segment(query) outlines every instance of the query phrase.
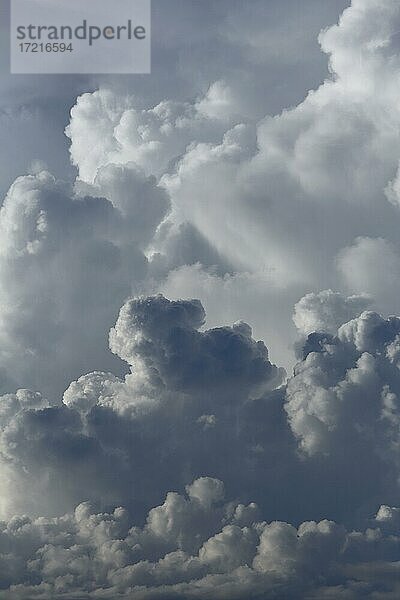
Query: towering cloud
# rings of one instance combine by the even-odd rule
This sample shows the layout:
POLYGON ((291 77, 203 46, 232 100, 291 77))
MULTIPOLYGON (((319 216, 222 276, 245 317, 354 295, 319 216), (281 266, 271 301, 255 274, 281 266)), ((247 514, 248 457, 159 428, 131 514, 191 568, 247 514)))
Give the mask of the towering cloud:
POLYGON ((4 373, 2 385, 4 391, 10 391, 18 385, 43 390, 47 395, 60 394, 73 376, 99 366, 119 368, 107 351, 106 337, 110 322, 114 320, 121 304, 146 276, 148 266, 144 250, 158 225, 169 209, 169 201, 164 191, 138 169, 127 166, 117 172, 110 167, 102 173, 101 182, 110 199, 76 194, 71 188, 44 171, 17 179, 8 192, 0 212, 0 281, 0 338, 1 342, 0 365, 4 373))
MULTIPOLYGON (((110 334, 110 347, 132 366, 124 380, 100 371, 89 374, 70 384, 61 407, 46 402, 40 394, 24 390, 1 397, 0 449, 4 515, 21 511, 31 516, 10 516, 0 526, 1 593, 13 598, 58 597, 208 598, 267 598, 282 594, 289 598, 356 597, 359 589, 372 600, 383 585, 389 598, 398 591, 392 563, 399 556, 398 509, 392 502, 398 495, 398 367, 399 318, 386 321, 370 311, 341 326, 337 333, 312 333, 304 345, 304 357, 285 389, 282 384, 283 373, 269 362, 265 344, 253 340, 250 327, 242 321, 231 327, 199 331, 206 317, 199 300, 172 302, 159 296, 128 300, 110 334), (338 492, 332 504, 320 490, 334 483, 338 492), (321 510, 343 518, 344 526, 320 517, 321 510), (255 492, 260 508, 248 495, 255 492), (379 562, 380 568, 371 572, 371 564, 379 562), (294 437, 285 423, 287 414, 294 437), (312 511, 318 521, 307 518, 312 511), (297 439, 303 456, 296 451, 297 439), (286 520, 291 515, 297 526, 286 520)), ((328 291, 320 299, 334 299, 340 316, 344 302, 328 291)))
MULTIPOLYGON (((122 83, 112 82, 77 97, 66 131, 77 179, 69 185, 50 174, 40 162, 11 185, 0 211, 0 515, 0 598, 94 598, 255 600, 279 598, 391 600, 398 597, 399 525, 400 317, 399 290, 399 48, 400 10, 397 0, 353 0, 336 24, 320 32, 319 43, 329 60, 330 76, 295 106, 273 115, 273 93, 260 111, 260 102, 268 77, 252 91, 244 82, 264 68, 266 53, 284 56, 280 33, 270 45, 257 16, 263 3, 252 0, 254 12, 243 19, 243 2, 230 1, 229 19, 216 14, 214 26, 206 19, 211 51, 224 43, 233 52, 215 55, 215 62, 194 86, 185 57, 160 97, 147 83, 133 96, 122 83)), ((192 32, 192 66, 198 59, 200 20, 192 32)), ((200 16, 211 1, 189 5, 200 16)), ((304 11, 309 26, 314 3, 306 1, 304 11)))
POLYGON ((191 104, 168 101, 146 109, 137 107, 138 102, 103 89, 79 97, 66 132, 71 139, 71 156, 81 178, 90 184, 106 164, 135 162, 157 177, 160 186, 167 190, 173 203, 170 223, 157 236, 151 249, 158 265, 162 254, 170 252, 172 235, 175 260, 168 263, 168 271, 152 271, 165 281, 149 288, 170 295, 199 295, 206 284, 204 303, 212 325, 224 318, 219 309, 221 302, 230 306, 227 322, 241 318, 252 321, 258 336, 269 338, 275 357, 288 367, 293 361, 285 338, 294 341, 295 334, 289 323, 292 307, 304 294, 327 287, 358 295, 367 293, 374 297, 375 307, 384 313, 399 311, 397 287, 386 275, 398 263, 398 212, 395 198, 399 148, 397 98, 399 57, 397 39, 399 16, 396 1, 358 0, 343 12, 338 24, 324 30, 318 40, 328 57, 332 76, 295 107, 254 122, 244 110, 241 117, 234 99, 240 92, 230 83, 216 81, 203 99, 199 97, 191 104), (189 249, 176 229, 188 222, 215 251, 210 265, 210 252, 189 249), (278 334, 276 319, 265 318, 265 312, 280 313, 278 334), (390 260, 391 269, 381 268, 384 261, 390 260), (361 258, 366 252, 373 255, 372 261, 361 258), (244 286, 252 290, 247 296, 244 286))
POLYGON ((131 372, 122 380, 108 373, 95 372, 81 377, 66 389, 63 406, 45 403, 41 396, 26 392, 5 396, 1 441, 5 472, 10 480, 8 496, 9 508, 39 513, 44 501, 52 511, 66 510, 81 499, 83 484, 90 500, 101 501, 104 506, 124 501, 139 510, 168 490, 168 485, 184 485, 190 477, 212 472, 223 475, 239 494, 241 484, 235 480, 238 467, 246 476, 245 463, 257 465, 257 454, 263 451, 263 430, 257 433, 253 426, 256 415, 272 415, 277 409, 273 394, 283 381, 284 372, 270 363, 265 345, 252 339, 250 326, 243 324, 201 332, 197 330, 204 321, 204 310, 198 301, 171 302, 160 296, 129 301, 122 309, 115 327, 110 332, 111 349, 131 365, 131 372), (19 496, 18 490, 29 477, 32 488, 29 497, 19 496), (220 446, 221 435, 226 441, 225 447, 220 446), (40 496, 47 489, 45 502, 40 496))

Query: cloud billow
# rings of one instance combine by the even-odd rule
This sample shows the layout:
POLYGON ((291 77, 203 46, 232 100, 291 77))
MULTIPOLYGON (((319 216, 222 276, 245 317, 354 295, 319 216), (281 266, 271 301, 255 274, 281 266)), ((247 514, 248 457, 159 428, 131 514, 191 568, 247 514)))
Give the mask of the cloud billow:
MULTIPOLYGON (((199 301, 170 301, 160 295, 133 299, 125 304, 110 335, 110 347, 132 366, 124 380, 102 371, 85 375, 68 386, 62 406, 52 405, 39 394, 24 390, 2 397, 0 450, 4 490, 2 510, 5 517, 0 534, 0 557, 4 567, 1 585, 13 597, 73 597, 86 594, 96 597, 171 598, 206 598, 212 592, 216 598, 272 598, 283 592, 287 598, 310 597, 356 597, 358 587, 371 599, 383 583, 390 593, 396 593, 396 578, 389 574, 399 551, 397 507, 393 504, 398 493, 398 343, 400 331, 399 319, 386 320, 369 311, 340 326, 336 335, 326 334, 319 346, 306 354, 285 386, 284 372, 270 363, 265 345, 252 339, 251 328, 242 321, 232 326, 200 331, 206 315, 199 301), (315 486, 316 476, 320 489, 334 484, 339 494, 330 502, 315 486), (377 562, 382 565, 372 578, 368 565, 377 562), (362 455, 368 468, 359 469, 362 455), (8 516, 18 512, 31 516, 8 516), (295 492, 295 503, 287 498, 295 492), (20 494, 29 487, 29 495, 20 494)), ((334 298, 339 314, 345 299, 334 298)))
MULTIPOLYGON (((66 133, 78 179, 67 185, 38 162, 11 185, 0 211, 0 518, 0 598, 117 598, 181 600, 357 599, 388 600, 399 597, 400 317, 399 290, 399 46, 400 11, 397 0, 353 0, 336 24, 321 31, 318 41, 329 62, 330 76, 296 105, 276 115, 261 106, 261 87, 245 89, 250 65, 260 74, 268 48, 285 59, 280 39, 272 45, 255 17, 263 4, 254 0, 254 13, 238 39, 237 26, 244 21, 237 2, 227 19, 219 15, 213 32, 238 53, 216 59, 209 71, 220 75, 224 60, 226 77, 204 77, 208 85, 192 86, 192 96, 183 93, 194 74, 174 74, 159 94, 123 93, 115 83, 77 97, 66 133)), ((310 19, 310 3, 304 2, 305 15, 310 19)))

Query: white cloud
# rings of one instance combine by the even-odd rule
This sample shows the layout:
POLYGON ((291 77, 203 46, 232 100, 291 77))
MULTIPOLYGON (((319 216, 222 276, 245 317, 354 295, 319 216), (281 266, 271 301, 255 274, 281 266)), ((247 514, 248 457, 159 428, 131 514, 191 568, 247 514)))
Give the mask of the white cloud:
MULTIPOLYGON (((177 598, 226 598, 258 598, 266 594, 271 597, 284 593, 286 597, 293 598, 299 593, 320 597, 340 584, 344 589, 352 586, 351 579, 366 585, 368 576, 361 577, 373 559, 382 556, 381 573, 376 572, 374 585, 367 586, 364 597, 373 598, 385 578, 385 573, 399 549, 399 536, 388 534, 382 516, 389 508, 381 506, 377 514, 375 527, 360 531, 350 531, 330 521, 304 522, 297 528, 285 522, 267 522, 254 521, 242 529, 229 519, 230 504, 202 506, 192 498, 169 492, 163 504, 150 510, 144 527, 134 526, 123 507, 107 513, 97 513, 89 503, 81 503, 73 512, 58 518, 40 518, 16 517, 2 524, 0 536, 0 560, 7 568, 0 579, 2 587, 12 584, 8 594, 14 598, 82 597, 88 594, 94 597, 177 598)), ((391 598, 389 590, 380 597, 391 598)))
POLYGON ((395 447, 391 447, 390 440, 393 434, 389 417, 397 412, 398 370, 395 366, 397 358, 394 348, 400 328, 400 320, 394 316, 386 320, 374 312, 363 312, 360 316, 341 326, 335 336, 315 337, 312 333, 304 347, 305 359, 295 367, 295 376, 288 382, 287 402, 286 407, 293 433, 299 438, 301 448, 310 455, 319 452, 336 452, 346 447, 356 453, 357 445, 366 443, 374 437, 377 452, 390 462, 397 466, 397 453, 395 447))
POLYGON ((336 333, 338 328, 352 318, 357 316, 367 308, 371 300, 364 296, 355 296, 345 297, 339 293, 331 290, 325 290, 318 293, 310 293, 303 297, 295 306, 293 318, 295 324, 299 332, 304 335, 316 332, 336 333))
POLYGON ((18 178, 11 187, 0 211, 0 279, 2 283, 0 294, 0 365, 4 373, 3 390, 7 391, 19 386, 42 390, 47 396, 60 394, 72 377, 94 368, 119 368, 107 347, 107 332, 122 303, 146 276, 148 263, 143 251, 169 207, 168 198, 152 179, 146 178, 139 170, 126 167, 118 172, 120 182, 115 182, 116 173, 109 167, 101 175, 101 182, 114 204, 103 198, 99 187, 95 190, 100 197, 76 195, 68 185, 57 180, 45 171, 32 175, 18 178))
MULTIPOLYGON (((270 340, 271 352, 288 367, 294 363, 290 348, 296 333, 287 325, 294 302, 316 289, 329 288, 345 293, 376 295, 376 308, 384 313, 400 310, 392 281, 389 293, 379 292, 390 269, 382 269, 379 257, 382 243, 388 250, 381 257, 397 270, 397 212, 384 193, 396 173, 399 156, 398 121, 398 51, 396 34, 400 20, 396 3, 390 0, 379 3, 363 0, 344 11, 338 24, 324 30, 319 37, 322 50, 329 56, 331 77, 296 106, 274 116, 268 114, 256 124, 247 117, 238 117, 236 88, 231 81, 216 80, 205 94, 192 102, 165 101, 149 108, 139 108, 137 100, 103 89, 81 96, 73 109, 68 134, 71 139, 71 157, 79 169, 81 179, 92 183, 98 171, 108 164, 136 162, 148 173, 154 174, 172 198, 171 222, 158 232, 152 247, 152 280, 146 289, 175 295, 174 283, 179 282, 182 295, 194 294, 193 289, 207 280, 207 311, 212 322, 220 320, 218 306, 222 288, 227 286, 225 275, 238 277, 237 281, 259 281, 255 294, 267 298, 252 310, 259 335, 270 340), (371 238, 370 257, 364 267, 355 256, 357 247, 368 243, 371 238), (193 248, 179 230, 187 221, 196 234, 193 248), (277 304, 283 316, 272 325, 263 316, 274 310, 277 304), (203 264, 205 273, 193 267, 197 262, 203 264), (183 269, 187 266, 192 268, 175 274, 174 268, 183 269)), ((242 291, 230 297, 230 311, 234 320, 248 317, 243 312, 242 291)), ((238 14, 235 9, 229 20, 227 39, 236 40, 238 14)), ((250 42, 243 26, 246 52, 253 53, 264 37, 258 36, 250 42)), ((261 26, 250 19, 252 32, 261 26)))
POLYGON ((93 93, 87 93, 80 96, 71 111, 71 121, 65 132, 71 140, 71 159, 78 168, 80 178, 88 183, 93 182, 100 167, 115 163, 122 164, 133 162, 143 168, 146 173, 159 175, 167 170, 172 162, 180 157, 192 142, 218 140, 233 120, 228 88, 220 82, 210 87, 209 93, 196 104, 168 101, 164 101, 148 110, 139 110, 134 107, 132 98, 121 99, 110 91, 101 89, 93 93))

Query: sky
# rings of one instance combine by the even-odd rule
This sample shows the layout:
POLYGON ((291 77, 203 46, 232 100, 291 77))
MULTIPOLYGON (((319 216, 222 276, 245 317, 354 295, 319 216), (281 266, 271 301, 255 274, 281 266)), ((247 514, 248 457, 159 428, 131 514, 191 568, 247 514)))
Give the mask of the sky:
POLYGON ((178 600, 360 599, 389 600, 399 597, 400 335, 400 211, 400 9, 397 0, 201 0, 152 0, 152 74, 124 76, 10 75, 8 71, 8 5, 1 2, 0 122, 0 432, 0 598, 118 598, 178 600))

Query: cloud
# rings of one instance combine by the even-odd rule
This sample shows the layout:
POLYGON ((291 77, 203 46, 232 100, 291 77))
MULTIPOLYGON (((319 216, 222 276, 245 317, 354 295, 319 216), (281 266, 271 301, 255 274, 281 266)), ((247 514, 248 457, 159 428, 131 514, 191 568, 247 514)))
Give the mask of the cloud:
MULTIPOLYGON (((270 362, 264 342, 253 340, 250 326, 240 322, 232 326, 199 331, 204 321, 204 310, 198 300, 171 302, 161 296, 129 300, 122 308, 115 326, 110 333, 110 347, 120 358, 129 363, 130 371, 124 379, 99 371, 82 376, 68 387, 61 406, 54 402, 49 403, 38 394, 38 407, 21 405, 18 394, 5 396, 3 400, 8 408, 4 415, 1 432, 2 467, 9 483, 3 496, 5 513, 15 509, 39 515, 43 506, 43 492, 47 490, 45 504, 49 512, 71 509, 72 505, 80 501, 83 485, 90 501, 101 500, 104 507, 120 502, 139 511, 168 490, 167 485, 183 486, 188 473, 198 477, 211 470, 224 475, 226 482, 239 492, 241 484, 234 478, 239 462, 243 465, 262 461, 264 427, 257 433, 251 429, 256 413, 273 416, 282 395, 280 389, 286 374, 270 362), (29 482, 31 489, 29 498, 19 494, 19 490, 29 482), (218 447, 222 435, 228 444, 224 450, 218 447), (229 454, 232 462, 226 463, 229 454)), ((201 499, 202 489, 193 488, 191 493, 201 499)))
POLYGON ((98 367, 118 369, 118 364, 107 350, 107 332, 122 303, 147 275, 147 261, 144 251, 156 228, 169 210, 169 201, 164 191, 159 189, 154 180, 147 178, 136 168, 125 167, 115 171, 110 165, 100 176, 100 183, 111 199, 107 201, 97 185, 98 196, 78 195, 68 185, 57 180, 46 171, 17 179, 9 190, 0 212, 0 278, 2 282, 0 297, 0 337, 1 343, 0 364, 4 372, 3 391, 10 391, 16 386, 38 389, 51 396, 60 394, 73 376, 98 367))
POLYGON ((80 96, 71 111, 71 121, 65 132, 71 140, 70 150, 72 162, 78 167, 80 179, 89 183, 93 182, 99 168, 111 163, 124 164, 128 162, 135 162, 148 174, 159 174, 165 172, 171 163, 178 158, 193 141, 206 141, 219 138, 233 121, 229 99, 229 89, 220 82, 211 86, 206 96, 194 104, 170 101, 164 101, 148 110, 139 110, 134 107, 132 98, 118 98, 110 91, 101 89, 93 93, 87 93, 80 96))
MULTIPOLYGON (((106 85, 78 97, 67 131, 72 161, 80 175, 73 185, 63 183, 36 164, 31 175, 15 180, 0 211, 0 370, 2 390, 0 405, 0 473, 3 484, 0 532, 0 597, 133 598, 238 598, 393 598, 398 596, 399 377, 400 319, 380 315, 398 311, 398 68, 399 8, 394 0, 354 0, 337 24, 322 31, 318 39, 330 65, 330 77, 295 106, 275 115, 260 104, 261 89, 245 91, 248 74, 263 69, 270 49, 283 54, 281 29, 271 44, 258 17, 263 3, 255 2, 254 15, 243 21, 243 3, 234 2, 228 18, 216 18, 215 32, 238 53, 216 59, 213 79, 200 70, 198 84, 184 97, 186 56, 177 90, 160 98, 149 88, 135 95, 106 85), (298 363, 287 373, 273 362, 293 367, 295 335, 298 363)), ((193 34, 192 71, 198 59, 200 20, 193 34)), ((307 24, 314 23, 307 3, 307 24)))
MULTIPOLYGON (((397 172, 399 155, 397 96, 398 47, 396 34, 400 15, 393 0, 377 3, 366 0, 354 3, 343 12, 337 24, 324 29, 318 36, 322 51, 329 59, 330 77, 295 106, 275 115, 267 110, 256 119, 243 109, 229 71, 191 101, 166 100, 142 107, 138 99, 103 88, 81 96, 73 109, 67 133, 71 140, 71 156, 81 178, 90 184, 105 165, 136 162, 168 192, 173 207, 169 218, 157 232, 149 253, 152 277, 146 292, 163 292, 172 296, 200 294, 195 290, 207 281, 205 304, 210 322, 220 322, 219 307, 222 289, 241 287, 241 281, 254 288, 255 296, 267 298, 250 309, 240 293, 230 294, 229 309, 233 320, 254 320, 258 336, 270 340, 271 353, 289 369, 295 361, 291 349, 297 333, 288 324, 293 306, 301 297, 320 289, 334 289, 343 294, 368 294, 375 298, 374 308, 385 313, 399 311, 397 290, 378 260, 379 255, 395 267, 398 261, 397 208, 387 197, 387 191, 397 172), (356 249, 368 240, 375 240, 370 247, 371 260, 356 259, 356 249), (270 323, 264 314, 275 310, 278 304, 282 318, 270 323), (187 243, 186 229, 195 232, 193 246, 187 243), (382 293, 382 277, 391 290, 382 293)), ((236 44, 254 62, 270 45, 269 38, 257 33, 262 26, 256 17, 241 19, 241 10, 235 5, 225 25, 225 39, 236 44), (242 22, 240 42, 237 23, 242 22)))
POLYGON ((364 590, 364 597, 376 597, 375 593, 383 583, 388 593, 382 592, 381 598, 389 597, 397 583, 388 584, 386 576, 399 550, 399 536, 390 534, 382 515, 389 509, 382 506, 368 529, 361 531, 349 531, 331 521, 304 522, 297 528, 288 523, 258 521, 255 504, 247 506, 224 501, 222 481, 203 477, 187 487, 187 496, 170 491, 162 504, 149 511, 144 527, 134 525, 128 513, 122 507, 108 513, 99 513, 87 502, 76 507, 74 512, 55 518, 16 517, 2 524, 0 536, 0 560, 7 568, 0 582, 3 589, 7 586, 13 598, 35 597, 48 598, 55 594, 59 597, 199 598, 244 598, 276 597, 284 593, 287 598, 295 598, 300 593, 321 598, 340 587, 351 595, 358 587, 364 590), (364 573, 379 556, 380 566, 371 585, 364 573), (247 512, 246 526, 239 518, 247 512), (192 490, 202 489, 200 497, 192 490))
POLYGON ((358 237, 352 245, 341 250, 337 258, 338 269, 344 281, 347 290, 357 293, 368 293, 387 312, 391 312, 393 305, 393 300, 398 294, 397 282, 399 274, 400 255, 396 244, 390 242, 383 238, 358 237))
POLYGON ((67 78, 53 75, 15 77, 9 73, 8 55, 9 37, 9 7, 5 4, 2 8, 0 67, 1 75, 0 131, 2 139, 13 141, 0 147, 0 192, 2 197, 14 179, 24 172, 34 158, 44 160, 51 171, 61 178, 74 178, 74 170, 68 167, 68 147, 63 138, 66 116, 77 96, 100 86, 113 89, 122 95, 133 93, 141 107, 154 106, 166 98, 182 101, 205 93, 210 83, 225 77, 234 94, 239 111, 252 116, 263 116, 267 112, 275 112, 297 103, 308 90, 321 82, 327 73, 327 59, 320 53, 316 39, 319 30, 335 20, 341 9, 347 4, 347 0, 336 0, 316 6, 314 0, 304 1, 301 9, 291 0, 284 0, 276 7, 262 1, 254 1, 251 12, 238 0, 221 0, 217 9, 213 1, 208 0, 200 6, 194 1, 171 0, 168 6, 157 0, 152 5, 153 54, 157 59, 153 61, 151 77, 136 77, 71 75, 67 78), (256 40, 271 40, 270 44, 256 44, 259 48, 251 49, 256 40), (297 47, 295 53, 284 52, 289 45, 297 47), (279 59, 272 51, 280 41, 279 59), (248 30, 244 31, 243 23, 249 23, 248 30), (251 31, 257 26, 257 36, 251 31))
MULTIPOLYGON (((134 247, 139 247, 130 269, 118 269, 114 275, 115 303, 108 299, 101 325, 96 332, 85 334, 86 351, 71 365, 75 338, 62 358, 68 365, 61 382, 50 381, 61 368, 49 368, 43 385, 35 374, 40 372, 34 343, 26 340, 4 362, 4 392, 19 386, 39 388, 48 394, 59 393, 68 380, 94 368, 117 369, 117 364, 107 353, 104 334, 123 300, 133 292, 162 292, 174 297, 199 295, 198 288, 207 280, 207 298, 203 299, 211 324, 221 323, 220 298, 225 296, 230 309, 225 321, 252 320, 258 336, 267 339, 274 358, 288 369, 293 367, 292 344, 297 334, 289 322, 293 304, 311 290, 327 286, 345 293, 361 293, 368 290, 351 290, 346 277, 335 270, 335 257, 354 245, 362 229, 373 238, 383 234, 396 260, 396 208, 388 202, 383 192, 397 169, 395 126, 383 119, 382 113, 395 122, 393 84, 389 85, 390 70, 385 61, 388 43, 396 50, 391 28, 396 24, 391 3, 386 3, 373 31, 368 27, 372 6, 359 12, 356 6, 344 12, 339 24, 321 34, 322 49, 329 54, 334 75, 295 107, 275 116, 265 116, 256 122, 247 102, 239 95, 233 71, 227 69, 214 83, 193 93, 191 102, 177 97, 150 102, 116 86, 113 92, 109 86, 81 95, 73 108, 67 132, 71 140, 71 157, 82 179, 66 195, 105 197, 123 217, 114 227, 111 243, 127 264, 134 247), (351 59, 360 46, 366 78, 374 89, 382 79, 387 94, 355 93, 351 59), (32 350, 26 358, 26 377, 9 365, 24 346, 32 350), (260 301, 243 300, 243 282, 260 301), (367 45, 377 32, 386 39, 386 45, 367 45), (346 32, 353 27, 353 14, 359 36, 348 42, 346 32), (379 232, 369 207, 379 212, 379 232), (353 148, 356 142, 358 150, 346 153, 340 148, 353 148), (278 310, 282 318, 264 317, 278 310), (332 235, 327 235, 325 223, 329 222, 332 235)), ((237 23, 246 23, 252 32, 261 28, 262 19, 242 18, 243 7, 235 4, 226 19, 220 14, 212 35, 220 28, 224 43, 238 47, 243 62, 262 65, 267 53, 262 32, 254 38, 244 26, 241 41, 237 39, 237 23)), ((395 313, 397 293, 385 298, 378 292, 376 309, 395 313)), ((61 330, 68 311, 62 298, 51 307, 61 330)), ((49 326, 49 344, 67 337, 49 326)), ((43 317, 39 310, 30 314, 44 332, 43 317)), ((321 17, 307 7, 307 24, 321 17)), ((72 260, 68 277, 79 279, 80 264, 72 275, 72 260)), ((60 236, 60 254, 69 254, 60 236)), ((254 16, 266 9, 256 2, 254 16)), ((91 309, 92 316, 100 323, 100 312, 91 309)), ((15 327, 8 337, 17 339, 15 327)), ((92 293, 101 299, 106 291, 92 293)))
POLYGON ((396 472, 398 465, 396 424, 392 419, 397 412, 399 383, 397 363, 397 349, 400 321, 396 316, 386 320, 374 312, 363 312, 360 316, 341 326, 336 335, 315 336, 311 334, 305 346, 304 360, 296 366, 294 375, 288 383, 286 409, 291 427, 303 451, 308 454, 345 452, 374 454, 387 463, 387 469, 396 472))
MULTIPOLYGON (((367 311, 330 333, 311 333, 304 346, 304 357, 285 387, 283 371, 270 363, 265 343, 253 340, 251 328, 245 322, 204 331, 205 312, 199 300, 171 301, 160 295, 130 299, 122 308, 110 335, 110 348, 131 366, 125 378, 102 372, 92 372, 71 383, 60 406, 45 400, 40 394, 24 390, 1 397, 0 430, 0 467, 3 483, 0 558, 4 574, 0 582, 4 593, 16 597, 69 597, 220 598, 300 597, 322 597, 338 591, 350 597, 357 585, 371 599, 384 581, 388 596, 396 591, 396 581, 389 573, 400 549, 397 533, 399 388, 398 351, 400 332, 399 318, 386 319, 367 311), (371 578, 367 568, 378 561, 382 569, 371 578)), ((339 322, 345 311, 363 307, 364 298, 348 301, 328 291, 299 304, 328 308, 328 322, 339 322)))
POLYGON ((336 333, 338 328, 352 318, 357 316, 367 308, 371 300, 364 296, 355 296, 345 297, 339 293, 331 290, 325 290, 318 293, 310 293, 305 296, 295 305, 293 319, 299 333, 306 335, 316 332, 336 333))

